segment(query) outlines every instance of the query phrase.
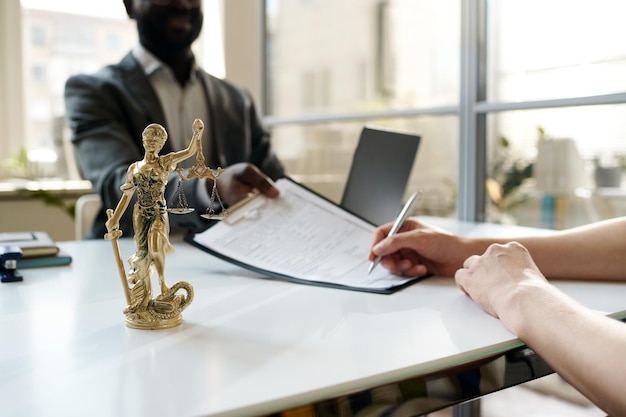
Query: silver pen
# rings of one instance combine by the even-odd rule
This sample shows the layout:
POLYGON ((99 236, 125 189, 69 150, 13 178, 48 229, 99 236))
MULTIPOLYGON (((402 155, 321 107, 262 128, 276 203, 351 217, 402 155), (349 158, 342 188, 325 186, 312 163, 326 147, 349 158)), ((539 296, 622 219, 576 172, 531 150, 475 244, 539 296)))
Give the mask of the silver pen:
MULTIPOLYGON (((412 207, 414 203, 417 199, 421 193, 421 190, 413 193, 406 202, 403 207, 387 235, 388 237, 395 235, 401 227, 412 211, 412 207)), ((382 258, 379 256, 372 261, 368 270, 368 276, 378 264, 382 258)))

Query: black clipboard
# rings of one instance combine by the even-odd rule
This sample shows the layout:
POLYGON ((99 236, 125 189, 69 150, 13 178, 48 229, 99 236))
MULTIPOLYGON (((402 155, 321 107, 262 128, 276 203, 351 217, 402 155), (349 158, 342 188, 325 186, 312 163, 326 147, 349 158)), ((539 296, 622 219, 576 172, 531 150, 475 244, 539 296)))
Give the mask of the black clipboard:
MULTIPOLYGON (((296 283, 348 290, 385 294, 391 294, 412 284, 426 277, 407 278, 391 275, 383 268, 379 268, 370 276, 366 275, 369 262, 366 258, 372 233, 375 226, 332 202, 314 191, 289 178, 277 180, 276 184, 281 190, 281 197, 276 200, 257 195, 234 209, 226 220, 212 223, 208 229, 203 232, 185 236, 185 241, 214 256, 230 263, 265 276, 296 283), (352 236, 359 236, 358 242, 351 242, 345 234, 335 236, 342 242, 333 242, 336 248, 347 252, 331 252, 329 263, 342 262, 343 257, 353 263, 340 264, 339 269, 345 267, 348 271, 337 278, 328 278, 337 272, 331 268, 328 276, 323 275, 326 260, 320 252, 320 258, 311 264, 319 267, 298 264, 294 270, 310 268, 312 273, 286 272, 284 267, 267 266, 267 259, 251 260, 245 248, 237 250, 243 255, 233 254, 227 246, 231 245, 230 239, 233 246, 249 244, 250 251, 259 251, 259 258, 265 253, 271 253, 279 264, 282 259, 289 260, 289 251, 297 251, 296 257, 302 255, 297 249, 276 241, 286 237, 285 232, 275 231, 277 238, 268 235, 266 242, 262 241, 260 234, 263 227, 271 228, 285 226, 276 224, 283 221, 287 224, 299 215, 308 216, 319 221, 329 220, 333 225, 316 224, 310 227, 306 225, 295 233, 313 233, 306 242, 294 240, 290 241, 305 248, 309 245, 314 249, 321 246, 314 241, 327 238, 322 233, 335 233, 331 226, 340 225, 337 234, 347 231, 352 236), (269 214, 250 219, 247 215, 253 210, 264 211, 269 214), (220 228, 219 232, 212 235, 215 227, 220 228), (313 235, 323 229, 319 236, 313 235)), ((306 222, 308 218, 303 218, 302 223, 306 222)), ((317 252, 310 256, 318 256, 317 252)))

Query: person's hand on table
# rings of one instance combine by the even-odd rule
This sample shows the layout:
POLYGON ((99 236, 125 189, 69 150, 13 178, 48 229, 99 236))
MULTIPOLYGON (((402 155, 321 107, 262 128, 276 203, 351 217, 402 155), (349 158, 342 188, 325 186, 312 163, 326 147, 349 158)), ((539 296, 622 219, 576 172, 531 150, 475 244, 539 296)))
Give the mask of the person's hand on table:
POLYGON ((499 318, 502 313, 511 307, 511 298, 523 290, 525 286, 549 285, 547 280, 539 270, 526 248, 517 242, 511 242, 506 244, 493 244, 481 255, 473 255, 466 259, 462 267, 455 273, 455 280, 459 288, 467 294, 485 310, 492 315, 499 318))

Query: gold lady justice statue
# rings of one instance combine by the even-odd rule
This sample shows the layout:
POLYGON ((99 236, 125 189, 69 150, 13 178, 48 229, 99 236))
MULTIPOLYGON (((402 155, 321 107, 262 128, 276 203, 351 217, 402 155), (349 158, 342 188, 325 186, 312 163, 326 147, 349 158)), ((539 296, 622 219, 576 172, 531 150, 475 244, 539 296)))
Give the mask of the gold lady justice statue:
POLYGON ((186 149, 164 155, 158 155, 167 139, 167 132, 160 124, 150 124, 144 129, 142 136, 145 155, 143 159, 130 165, 128 169, 126 182, 121 188, 123 194, 115 209, 107 209, 106 239, 112 241, 115 256, 127 303, 124 313, 128 327, 140 329, 160 329, 174 327, 182 323, 181 313, 193 300, 193 287, 185 281, 176 282, 172 287, 168 287, 165 281, 165 257, 175 250, 169 240, 169 221, 167 213, 182 214, 191 212, 195 209, 187 207, 180 183, 178 189, 179 207, 168 209, 165 197, 165 189, 169 175, 175 168, 182 182, 194 178, 209 178, 213 180, 213 188, 210 205, 203 217, 219 219, 224 218, 227 214, 217 193, 216 183, 223 170, 219 167, 216 173, 205 165, 202 150, 201 138, 204 126, 200 119, 195 119, 193 126, 193 136, 189 145, 186 149), (131 267, 127 277, 119 248, 118 240, 122 233, 119 229, 119 222, 122 215, 126 210, 135 191, 138 197, 133 209, 134 242, 137 250, 128 260, 131 267), (181 168, 176 168, 176 164, 190 157, 196 152, 197 164, 188 170, 188 176, 184 176, 181 168), (156 298, 152 298, 151 275, 156 271, 160 286, 160 293, 156 298), (222 209, 221 213, 215 214, 213 204, 216 197, 222 209), (176 294, 181 290, 186 294, 176 294))

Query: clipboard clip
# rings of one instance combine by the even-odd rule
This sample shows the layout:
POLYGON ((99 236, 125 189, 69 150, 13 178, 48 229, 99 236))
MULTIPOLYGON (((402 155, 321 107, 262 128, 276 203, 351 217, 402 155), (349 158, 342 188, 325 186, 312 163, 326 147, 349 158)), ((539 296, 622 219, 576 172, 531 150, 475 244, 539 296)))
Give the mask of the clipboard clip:
POLYGON ((228 208, 229 214, 223 221, 230 225, 234 224, 243 219, 255 219, 258 215, 258 209, 264 205, 267 199, 260 192, 256 191, 251 193, 246 197, 228 208))

